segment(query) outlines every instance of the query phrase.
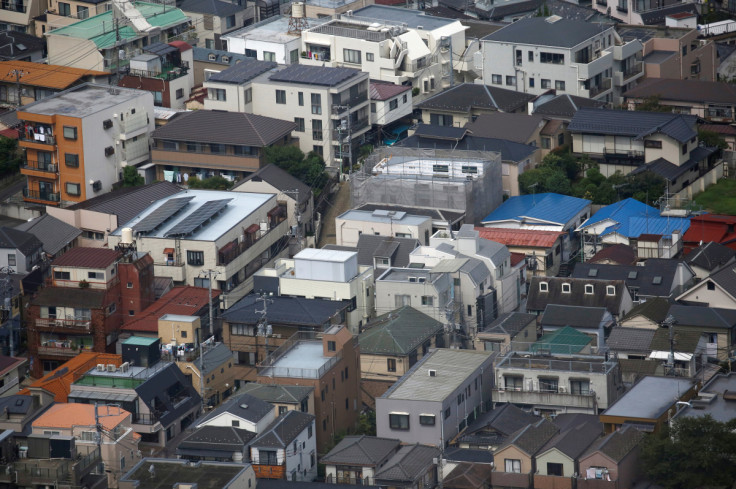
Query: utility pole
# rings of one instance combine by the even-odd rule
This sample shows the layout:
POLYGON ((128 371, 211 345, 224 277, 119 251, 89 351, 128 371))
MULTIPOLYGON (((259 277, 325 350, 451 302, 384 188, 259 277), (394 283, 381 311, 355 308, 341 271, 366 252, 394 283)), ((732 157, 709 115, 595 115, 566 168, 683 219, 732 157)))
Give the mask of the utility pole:
POLYGON ((673 315, 669 314, 663 321, 662 325, 668 328, 669 336, 670 350, 667 361, 667 367, 668 371, 667 374, 674 376, 675 374, 675 363, 674 352, 675 334, 674 327, 676 320, 673 315))
POLYGON ((107 414, 100 414, 98 402, 95 402, 94 405, 95 427, 95 436, 98 453, 100 460, 102 456, 101 452, 102 438, 102 434, 103 430, 100 422, 100 418, 118 416, 121 414, 120 411, 121 410, 120 405, 116 404, 111 404, 105 405, 107 408, 107 414), (117 407, 117 412, 110 414, 110 407, 117 407))
MULTIPOLYGON (((209 317, 209 335, 212 336, 214 335, 214 330, 213 323, 214 319, 213 314, 212 291, 212 280, 213 276, 218 276, 220 272, 216 270, 212 269, 208 269, 201 272, 199 277, 206 276, 208 281, 208 295, 209 317)), ((200 337, 200 343, 203 341, 200 337)))
POLYGON ((21 90, 20 79, 25 75, 30 74, 30 73, 21 69, 14 69, 9 72, 9 76, 14 76, 16 81, 17 101, 18 106, 22 106, 21 94, 21 90))
POLYGON ((268 302, 274 302, 265 295, 265 294, 261 294, 255 301, 262 301, 263 308, 260 310, 256 309, 255 313, 261 315, 256 332, 257 336, 265 336, 265 352, 264 359, 268 357, 269 353, 268 349, 269 345, 269 338, 272 333, 272 326, 268 324, 267 317, 267 306, 268 302))

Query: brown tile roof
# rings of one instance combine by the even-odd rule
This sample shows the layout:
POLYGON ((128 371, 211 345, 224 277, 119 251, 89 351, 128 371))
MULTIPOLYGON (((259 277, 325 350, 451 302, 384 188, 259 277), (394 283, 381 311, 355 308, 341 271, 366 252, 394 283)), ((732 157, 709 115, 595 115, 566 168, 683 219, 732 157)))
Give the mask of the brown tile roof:
POLYGON ((557 241, 562 233, 551 231, 543 231, 503 228, 477 227, 474 229, 480 233, 480 237, 503 244, 507 246, 523 246, 545 248, 551 248, 557 241))
POLYGON ((377 100, 381 101, 390 99, 404 92, 409 91, 412 87, 410 86, 398 85, 391 83, 386 83, 375 81, 371 81, 370 86, 370 100, 377 100))
POLYGON ((16 82, 15 76, 10 73, 14 70, 20 70, 24 72, 21 82, 22 85, 35 86, 63 90, 88 77, 102 76, 107 77, 109 73, 98 71, 94 71, 58 65, 50 65, 38 63, 22 61, 2 61, 0 64, 0 82, 12 83, 16 82))
POLYGON ((736 127, 730 125, 720 124, 702 124, 698 126, 700 130, 705 131, 715 132, 721 134, 736 135, 736 127))
POLYGON ((700 104, 711 102, 732 104, 736 102, 736 86, 724 82, 657 78, 652 78, 641 82, 635 87, 624 93, 625 98, 644 98, 657 95, 662 102, 667 100, 694 102, 700 104))
POLYGON ((117 260, 120 254, 118 251, 105 248, 92 248, 76 247, 68 251, 51 263, 55 266, 89 268, 106 268, 117 260))
MULTIPOLYGON (((174 288, 153 304, 147 308, 134 320, 125 324, 122 329, 128 332, 158 333, 158 321, 160 317, 166 314, 193 315, 197 315, 200 310, 208 305, 208 288, 188 286, 179 286, 174 288)), ((219 290, 213 289, 212 294, 214 303, 221 292, 219 290)))
POLYGON ((637 261, 637 256, 633 249, 630 246, 622 244, 616 244, 605 248, 596 253, 593 257, 588 260, 589 263, 598 263, 607 261, 611 261, 620 265, 635 265, 637 261))

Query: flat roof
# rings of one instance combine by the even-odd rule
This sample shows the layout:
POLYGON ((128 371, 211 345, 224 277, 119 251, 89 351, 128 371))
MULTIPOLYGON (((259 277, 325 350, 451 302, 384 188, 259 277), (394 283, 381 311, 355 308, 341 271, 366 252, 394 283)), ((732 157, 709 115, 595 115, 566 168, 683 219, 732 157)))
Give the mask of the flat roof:
POLYGON ((205 461, 191 463, 186 460, 180 460, 149 458, 144 458, 121 478, 121 481, 135 481, 135 486, 139 489, 170 489, 178 484, 191 484, 202 489, 240 487, 239 481, 241 472, 247 471, 248 464, 205 461))
POLYGON ((378 211, 349 210, 337 217, 340 219, 388 224, 419 225, 432 220, 427 216, 420 216, 403 213, 396 213, 392 216, 387 214, 383 214, 378 211))
MULTIPOLYGON (((262 206, 267 204, 272 200, 275 206, 275 195, 271 194, 204 190, 188 190, 161 199, 155 202, 131 220, 118 228, 112 235, 117 236, 121 235, 122 228, 134 226, 170 199, 187 197, 192 198, 180 212, 164 222, 156 229, 146 234, 145 239, 158 238, 166 238, 168 232, 181 223, 188 222, 189 217, 196 212, 200 207, 208 202, 230 199, 226 206, 206 224, 183 239, 190 240, 214 241, 241 222, 262 206)), ((167 238, 173 240, 173 236, 167 238)))
POLYGON ((430 274, 430 269, 414 268, 388 268, 378 279, 382 281, 399 281, 408 282, 409 277, 423 277, 429 280, 430 274))
POLYGON ((693 379, 668 377, 647 376, 636 384, 601 415, 631 418, 657 419, 681 398, 681 396, 693 387, 694 383, 693 379))
POLYGON ((438 349, 429 353, 406 374, 400 379, 381 397, 389 399, 402 399, 418 401, 442 401, 450 395, 469 378, 477 374, 480 368, 491 357, 489 352, 469 350, 438 349), (427 371, 436 369, 436 375, 431 377, 427 371))
MULTIPOLYGON (((300 36, 298 33, 292 34, 288 33, 290 21, 290 18, 285 16, 274 16, 260 22, 222 35, 222 39, 234 38, 283 44, 285 44, 295 40, 300 42, 300 36)), ((308 28, 314 27, 321 24, 331 18, 327 17, 323 19, 306 18, 302 19, 307 22, 308 28)))
POLYGON ((296 344, 280 358, 274 362, 273 367, 279 369, 304 369, 317 370, 330 361, 331 357, 327 357, 323 355, 323 346, 321 341, 303 341, 296 344))
POLYGON ((713 417, 716 421, 727 422, 736 418, 736 397, 733 396, 736 391, 736 373, 730 373, 726 374, 718 374, 711 379, 699 392, 698 396, 690 400, 691 405, 681 411, 681 415, 687 417, 695 417, 709 415, 713 417))
POLYGON ((415 29, 419 26, 426 30, 433 30, 459 21, 452 19, 430 16, 426 15, 420 11, 381 5, 370 5, 353 12, 354 17, 388 21, 399 23, 406 23, 409 28, 415 29))
POLYGON ((344 262, 357 255, 358 252, 327 249, 306 248, 294 256, 294 259, 314 260, 319 261, 340 262, 344 262))
POLYGON ((20 108, 19 112, 32 114, 47 115, 60 115, 80 118, 88 116, 117 105, 129 102, 144 95, 144 91, 118 87, 114 87, 87 83, 56 94, 20 108))
POLYGON ((149 346, 154 344, 160 338, 155 338, 140 336, 132 336, 127 339, 123 341, 123 344, 128 345, 149 346))

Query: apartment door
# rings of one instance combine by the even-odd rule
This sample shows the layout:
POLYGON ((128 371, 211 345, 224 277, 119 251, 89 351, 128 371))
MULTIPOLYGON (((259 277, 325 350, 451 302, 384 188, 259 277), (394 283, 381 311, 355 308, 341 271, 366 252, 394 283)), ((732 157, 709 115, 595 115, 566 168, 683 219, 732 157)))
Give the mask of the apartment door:
POLYGON ((50 200, 50 196, 53 192, 53 183, 43 181, 39 181, 38 186, 39 184, 39 195, 41 200, 50 200))

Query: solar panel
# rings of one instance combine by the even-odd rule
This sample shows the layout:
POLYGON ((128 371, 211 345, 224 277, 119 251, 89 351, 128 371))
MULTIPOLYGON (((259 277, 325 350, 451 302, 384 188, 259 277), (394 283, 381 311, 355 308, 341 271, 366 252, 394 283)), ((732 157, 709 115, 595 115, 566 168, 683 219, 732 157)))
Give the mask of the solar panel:
POLYGON ((186 206, 195 197, 185 197, 181 198, 170 199, 156 209, 150 214, 144 218, 133 227, 134 233, 146 233, 154 230, 157 228, 186 206))
POLYGON ((214 216, 219 212, 226 207, 229 202, 234 199, 223 199, 221 200, 209 201, 203 204, 181 222, 167 232, 165 236, 188 235, 205 224, 214 216))
POLYGON ((338 67, 325 67, 296 64, 298 65, 291 65, 287 68, 277 72, 270 76, 270 80, 276 81, 325 86, 334 86, 360 73, 358 69, 338 67))

